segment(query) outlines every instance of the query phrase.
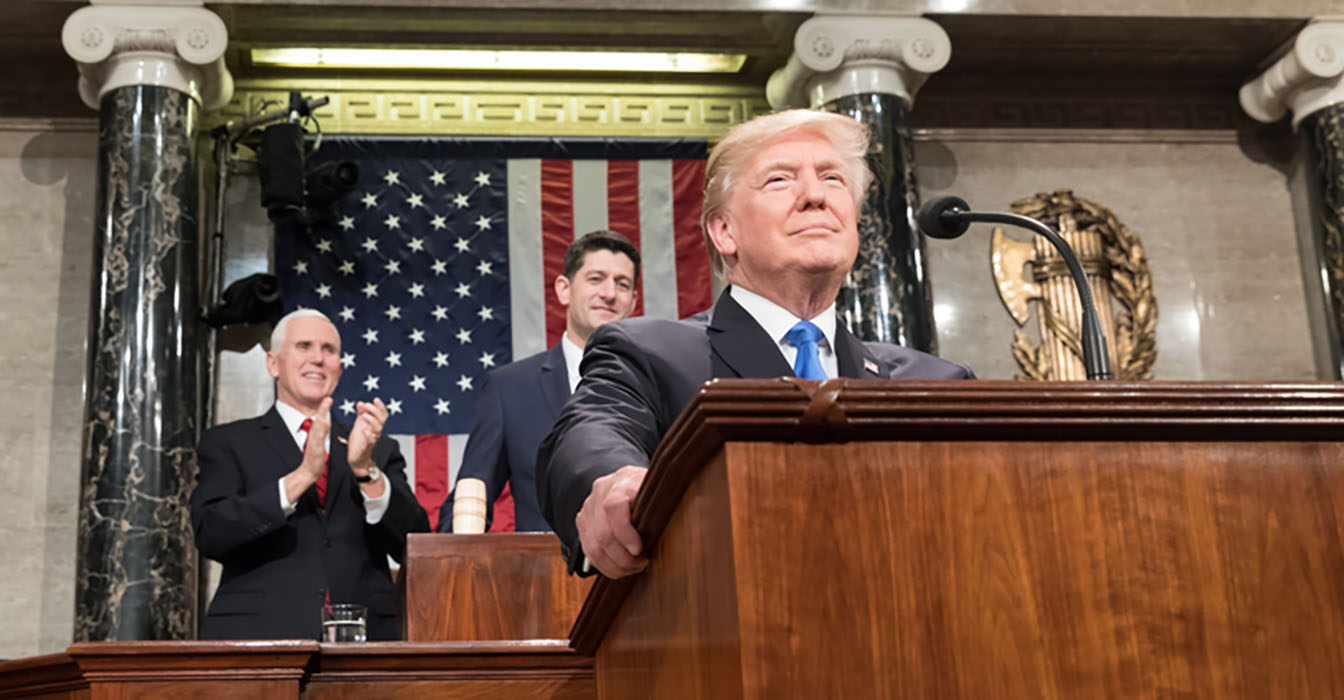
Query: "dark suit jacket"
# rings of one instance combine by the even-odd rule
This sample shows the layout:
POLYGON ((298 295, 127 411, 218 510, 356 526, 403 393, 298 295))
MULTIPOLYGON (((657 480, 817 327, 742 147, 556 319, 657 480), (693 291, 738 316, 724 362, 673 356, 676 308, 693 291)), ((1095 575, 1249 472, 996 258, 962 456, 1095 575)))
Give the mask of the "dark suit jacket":
MULTIPOLYGON (((550 527, 541 514, 536 498, 535 467, 538 445, 549 432, 570 392, 567 368, 561 342, 550 349, 491 371, 478 394, 474 420, 457 478, 476 478, 486 482, 487 528, 493 517, 493 505, 506 483, 510 483, 515 505, 515 530, 520 531, 549 531, 550 527)), ((440 511, 438 532, 451 532, 455 491, 449 494, 440 511)))
POLYGON ((279 638, 317 639, 320 631, 320 613, 327 589, 332 603, 359 603, 368 607, 367 632, 369 639, 397 639, 399 632, 395 592, 386 557, 402 561, 407 533, 429 531, 427 514, 417 502, 405 478, 405 463, 394 441, 384 437, 375 446, 372 454, 392 489, 388 508, 378 525, 367 525, 362 498, 348 463, 345 442, 350 428, 333 421, 328 470, 327 509, 323 514, 313 487, 299 497, 294 514, 284 517, 276 482, 300 463, 303 455, 274 407, 264 415, 211 428, 202 437, 197 451, 199 472, 190 503, 195 540, 200 553, 223 564, 221 581, 199 632, 202 639, 279 638))
MULTIPOLYGON (((593 481, 626 465, 646 465, 662 437, 704 382, 712 378, 765 378, 795 375, 772 338, 725 290, 709 316, 673 321, 643 317, 604 324, 590 337, 582 365, 582 382, 562 411, 551 434, 542 442, 537 459, 537 487, 542 511, 559 536, 572 573, 583 561, 574 519, 591 489, 593 481)), ((912 349, 886 344, 860 342, 841 325, 837 330, 834 349, 840 376, 851 378, 944 379, 974 378, 970 369, 912 349)))

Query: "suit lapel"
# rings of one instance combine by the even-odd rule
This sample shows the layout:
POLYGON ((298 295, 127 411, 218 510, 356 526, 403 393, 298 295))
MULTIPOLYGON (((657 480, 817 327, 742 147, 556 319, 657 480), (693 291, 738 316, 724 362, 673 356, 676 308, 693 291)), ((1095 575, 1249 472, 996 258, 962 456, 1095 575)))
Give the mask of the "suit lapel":
MULTIPOLYGON (((326 507, 327 512, 350 497, 349 492, 353 485, 353 474, 348 465, 348 441, 350 428, 332 419, 329 461, 328 465, 326 507)), ((327 514, 323 513, 324 520, 327 514)))
POLYGON ((278 473, 282 475, 292 470, 302 459, 302 451, 280 416, 276 408, 272 406, 270 410, 259 418, 263 440, 276 452, 281 469, 278 473))
POLYGON ((769 378, 794 375, 793 369, 787 364, 776 343, 756 321, 738 304, 731 298, 729 291, 725 289, 715 306, 706 331, 712 350, 712 377, 769 378))
POLYGON ((541 366, 542 373, 540 379, 543 393, 553 416, 558 414, 571 393, 569 383, 568 370, 562 345, 563 340, 547 351, 541 366))
POLYGON ((835 347, 839 377, 867 379, 889 377, 892 368, 874 356, 844 325, 837 316, 836 340, 835 347))

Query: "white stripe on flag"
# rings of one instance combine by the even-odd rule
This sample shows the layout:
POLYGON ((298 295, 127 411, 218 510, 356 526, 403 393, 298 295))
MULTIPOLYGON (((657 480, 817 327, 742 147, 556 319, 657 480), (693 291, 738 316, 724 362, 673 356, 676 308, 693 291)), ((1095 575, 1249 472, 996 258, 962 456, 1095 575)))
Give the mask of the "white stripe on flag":
POLYGON ((574 160, 572 173, 573 197, 572 201, 574 233, 576 239, 584 234, 596 230, 609 228, 608 203, 608 164, 606 160, 574 160))
POLYGON ((545 303, 549 290, 543 282, 541 204, 541 161, 537 159, 510 159, 507 165, 509 236, 510 321, 513 359, 522 359, 546 349, 545 303))
POLYGON ((451 490, 455 485, 465 450, 469 437, 467 434, 450 434, 448 442, 449 485, 451 490))
POLYGON ((670 160, 640 160, 639 165, 639 211, 640 219, 643 299, 645 316, 676 320, 678 313, 674 220, 672 200, 672 165, 670 160))

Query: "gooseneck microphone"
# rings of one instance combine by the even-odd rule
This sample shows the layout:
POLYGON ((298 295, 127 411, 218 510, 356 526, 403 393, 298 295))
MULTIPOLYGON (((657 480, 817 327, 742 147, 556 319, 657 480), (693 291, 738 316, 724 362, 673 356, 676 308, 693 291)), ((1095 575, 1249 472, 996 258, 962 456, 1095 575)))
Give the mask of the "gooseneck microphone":
POLYGON ((920 209, 916 217, 918 225, 925 235, 941 239, 952 239, 964 234, 972 222, 1000 223, 1021 227, 1043 236, 1053 244, 1067 265, 1083 306, 1082 332, 1083 362, 1088 380, 1111 379, 1112 375, 1106 343, 1089 285, 1076 255, 1067 242, 1051 227, 1035 219, 1017 214, 973 211, 965 200, 954 196, 943 196, 928 201, 920 209))

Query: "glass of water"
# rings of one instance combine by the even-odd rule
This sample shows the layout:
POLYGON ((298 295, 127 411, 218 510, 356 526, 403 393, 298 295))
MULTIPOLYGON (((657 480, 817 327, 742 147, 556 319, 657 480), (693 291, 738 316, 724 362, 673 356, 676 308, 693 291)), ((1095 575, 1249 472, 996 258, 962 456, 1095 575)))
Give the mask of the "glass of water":
POLYGON ((322 612, 322 631, 321 642, 366 642, 366 607, 358 604, 340 603, 329 604, 324 605, 322 612))

